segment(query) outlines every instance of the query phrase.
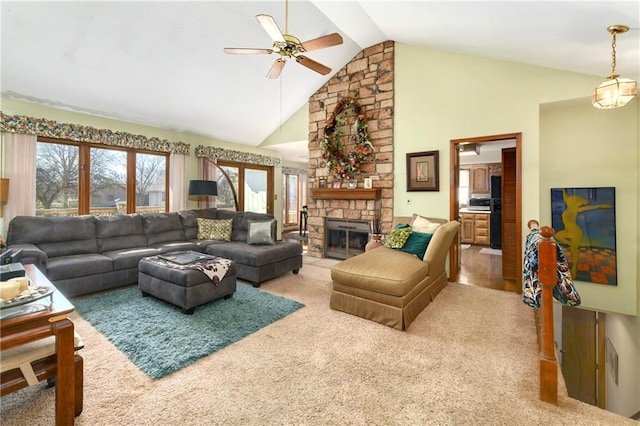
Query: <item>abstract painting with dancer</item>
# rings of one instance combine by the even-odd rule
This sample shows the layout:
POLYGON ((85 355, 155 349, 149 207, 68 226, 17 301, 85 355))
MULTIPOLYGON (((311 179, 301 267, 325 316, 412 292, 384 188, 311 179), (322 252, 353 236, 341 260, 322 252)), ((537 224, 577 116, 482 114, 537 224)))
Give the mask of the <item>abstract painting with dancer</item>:
POLYGON ((555 238, 562 248, 569 264, 572 278, 576 280, 608 285, 617 285, 616 231, 615 220, 615 187, 597 187, 593 188, 551 188, 552 227, 555 231, 555 238))

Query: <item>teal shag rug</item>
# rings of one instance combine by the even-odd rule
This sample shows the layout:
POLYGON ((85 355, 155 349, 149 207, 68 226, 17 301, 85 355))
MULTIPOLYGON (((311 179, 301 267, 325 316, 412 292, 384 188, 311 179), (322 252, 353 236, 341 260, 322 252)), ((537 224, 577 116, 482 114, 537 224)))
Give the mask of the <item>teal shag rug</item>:
POLYGON ((171 374, 247 336, 303 307, 301 303, 239 283, 236 291, 231 298, 218 300, 195 308, 194 315, 185 315, 180 308, 150 296, 143 298, 137 286, 85 298, 79 298, 72 301, 78 313, 104 335, 139 368, 152 378, 157 379, 171 374))

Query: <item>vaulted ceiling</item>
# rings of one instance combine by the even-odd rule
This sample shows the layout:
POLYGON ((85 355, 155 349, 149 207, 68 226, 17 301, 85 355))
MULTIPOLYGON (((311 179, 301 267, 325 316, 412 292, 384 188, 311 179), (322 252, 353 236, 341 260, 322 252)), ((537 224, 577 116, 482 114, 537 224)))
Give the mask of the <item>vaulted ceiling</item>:
POLYGON ((228 55, 222 52, 225 47, 271 48, 272 39, 254 17, 259 14, 270 14, 281 29, 304 41, 335 32, 342 34, 344 44, 307 53, 308 57, 338 71, 362 49, 387 40, 451 51, 606 77, 611 69, 611 36, 605 29, 611 24, 626 24, 632 29, 617 40, 617 73, 636 80, 640 79, 640 7, 637 1, 550 2, 420 1, 353 1, 291 0, 288 5, 288 21, 283 1, 261 1, 55 2, 1 1, 2 60, 1 89, 4 97, 173 130, 189 132, 239 144, 258 146, 296 111, 333 73, 324 76, 289 60, 278 79, 265 78, 277 55, 228 55))

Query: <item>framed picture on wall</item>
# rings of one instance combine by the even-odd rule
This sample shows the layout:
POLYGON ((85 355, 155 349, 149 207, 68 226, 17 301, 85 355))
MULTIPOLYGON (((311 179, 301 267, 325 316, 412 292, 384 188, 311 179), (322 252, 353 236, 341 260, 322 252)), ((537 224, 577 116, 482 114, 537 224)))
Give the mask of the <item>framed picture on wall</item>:
POLYGON ((439 151, 425 151, 427 152, 409 153, 406 154, 407 191, 439 191, 439 151))
POLYGON ((554 236, 564 253, 571 271, 571 277, 576 280, 606 285, 617 285, 616 215, 615 210, 615 187, 585 187, 581 188, 551 188, 552 227, 556 231, 554 236))

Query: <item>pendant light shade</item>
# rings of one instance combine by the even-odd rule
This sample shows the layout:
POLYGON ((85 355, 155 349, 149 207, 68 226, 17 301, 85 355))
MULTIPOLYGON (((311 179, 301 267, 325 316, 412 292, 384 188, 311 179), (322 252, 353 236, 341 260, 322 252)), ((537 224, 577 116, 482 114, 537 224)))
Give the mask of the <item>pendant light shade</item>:
POLYGON ((637 93, 637 82, 627 78, 615 78, 613 79, 609 79, 600 84, 595 90, 592 96, 592 102, 594 107, 601 109, 609 109, 623 106, 633 99, 637 93))
POLYGON ((612 71, 608 79, 599 85, 595 90, 592 96, 592 102, 593 106, 599 109, 610 109, 624 106, 637 95, 637 82, 627 78, 619 78, 620 76, 615 73, 616 59, 616 38, 617 34, 621 34, 628 31, 630 27, 623 25, 608 26, 607 30, 612 36, 612 71))

